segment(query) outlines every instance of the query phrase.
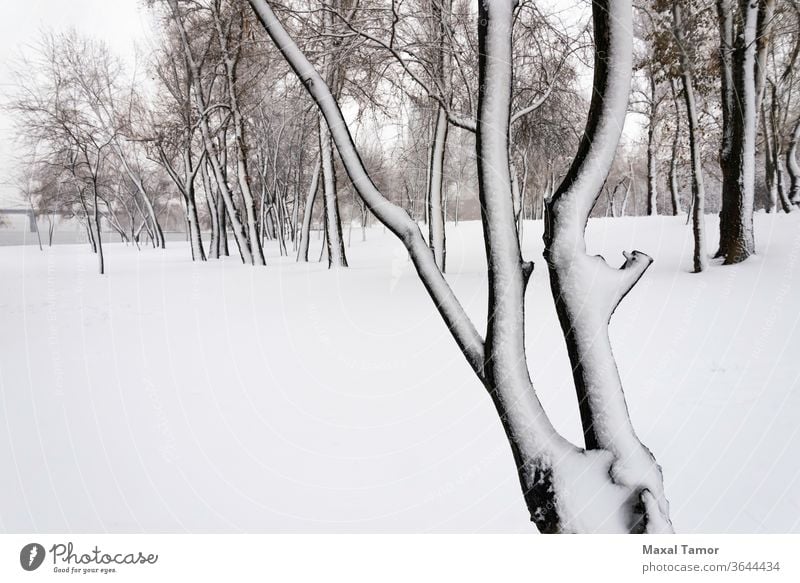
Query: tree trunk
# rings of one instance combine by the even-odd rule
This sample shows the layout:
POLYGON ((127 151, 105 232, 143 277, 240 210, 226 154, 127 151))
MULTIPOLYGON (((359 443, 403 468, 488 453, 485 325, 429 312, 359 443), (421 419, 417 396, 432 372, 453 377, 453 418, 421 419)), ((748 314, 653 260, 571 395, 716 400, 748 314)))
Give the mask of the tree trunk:
POLYGON ((223 59, 231 116, 233 122, 238 182, 244 205, 247 230, 247 236, 251 250, 253 264, 262 266, 266 264, 259 235, 257 218, 254 197, 252 192, 248 156, 248 147, 246 135, 246 126, 242 116, 238 100, 237 71, 239 55, 239 49, 229 50, 227 36, 223 28, 217 8, 217 4, 212 2, 213 13, 219 41, 223 54, 223 59))
POLYGON ((449 125, 446 113, 443 108, 438 107, 434 131, 434 138, 430 151, 428 195, 427 200, 428 205, 427 212, 428 219, 429 244, 437 265, 441 270, 445 272, 446 258, 446 240, 445 225, 446 219, 444 211, 444 167, 446 152, 446 147, 449 125))
MULTIPOLYGON (((499 0, 479 4, 479 96, 477 130, 478 171, 489 278, 489 310, 485 343, 437 267, 418 226, 405 211, 382 195, 366 171, 340 109, 324 81, 283 28, 266 0, 249 0, 265 28, 323 113, 353 186, 375 216, 403 242, 426 289, 470 366, 487 388, 509 438, 523 492, 532 519, 542 532, 670 532, 657 464, 634 436, 627 413, 620 419, 618 405, 625 406, 609 345, 600 355, 592 344, 592 356, 599 356, 597 376, 607 379, 612 367, 617 387, 605 387, 612 400, 602 406, 616 411, 611 418, 597 410, 593 420, 598 429, 613 425, 613 431, 600 431, 598 440, 609 448, 580 450, 555 431, 531 386, 524 346, 524 293, 533 265, 522 260, 515 229, 508 152, 511 86, 511 36, 515 1, 499 0)), ((585 144, 602 140, 616 145, 626 110, 630 85, 632 8, 630 0, 597 0, 594 5, 598 53, 614 55, 616 78, 605 64, 597 68, 591 122, 585 144), (597 113, 609 97, 613 114, 597 113), (599 118, 602 134, 592 130, 599 118)), ((593 193, 579 205, 587 214, 578 220, 570 210, 575 197, 568 194, 558 195, 551 213, 558 231, 564 235, 551 250, 560 270, 571 270, 568 260, 578 258, 573 247, 579 238, 583 249, 583 228, 613 158, 613 147, 603 147, 602 173, 590 171, 598 166, 591 163, 575 172, 579 181, 564 180, 593 193)), ((650 262, 640 254, 633 254, 620 278, 630 288, 650 262)), ((590 316, 580 321, 582 334, 596 325, 607 327, 608 318, 590 316)), ((589 278, 597 274, 580 272, 589 278)), ((594 259, 582 254, 592 264, 594 259)))
POLYGON ((211 259, 218 259, 220 255, 220 238, 219 211, 217 207, 217 201, 213 191, 207 167, 207 162, 203 159, 200 172, 211 224, 211 233, 208 257, 211 259))
POLYGON ((755 64, 756 70, 755 86, 756 100, 756 116, 761 110, 761 104, 765 93, 767 74, 767 58, 771 40, 775 14, 775 0, 758 0, 759 6, 757 29, 758 29, 756 43, 756 60, 755 64))
MULTIPOLYGON (((723 161, 723 210, 720 217, 720 246, 717 255, 724 258, 724 264, 734 264, 744 261, 755 252, 753 229, 753 217, 755 174, 755 152, 757 111, 756 74, 756 47, 759 4, 750 0, 739 0, 739 18, 741 22, 736 34, 732 59, 733 83, 732 90, 737 98, 729 98, 733 106, 729 112, 730 144, 730 153, 723 161)), ((729 4, 724 0, 718 0, 718 4, 729 4)))
MULTIPOLYGON (((705 195, 702 165, 702 156, 697 137, 699 129, 699 124, 694 92, 694 80, 692 64, 689 60, 685 51, 681 49, 679 51, 684 98, 688 121, 691 158, 692 182, 692 208, 694 244, 693 267, 695 274, 704 271, 707 267, 707 262, 705 244, 705 195)), ((673 0, 673 33, 679 47, 683 47, 683 27, 680 0, 673 0)))
POLYGON ((196 203, 194 177, 191 154, 187 148, 184 152, 184 166, 186 175, 184 181, 184 198, 186 205, 186 215, 188 226, 193 261, 205 261, 206 259, 199 223, 196 203))
POLYGON ((649 80, 650 86, 650 98, 651 102, 650 111, 650 117, 648 126, 647 165, 648 178, 647 201, 647 215, 653 216, 658 214, 657 201, 657 184, 658 180, 657 171, 656 142, 656 135, 658 108, 658 103, 656 93, 656 83, 652 73, 649 80))
POLYGON ((772 116, 767 116, 767 112, 764 99, 761 103, 761 125, 764 139, 765 153, 765 185, 767 193, 766 212, 773 213, 777 211, 778 197, 777 176, 775 170, 775 164, 776 158, 773 146, 773 136, 770 130, 772 116))
POLYGON ((223 152, 223 148, 218 148, 214 140, 209 126, 207 110, 208 106, 202 82, 200 66, 193 56, 192 46, 188 37, 184 22, 180 13, 177 0, 169 0, 181 40, 187 65, 188 81, 193 89, 192 94, 198 110, 202 113, 198 118, 203 144, 228 215, 234 235, 243 263, 254 265, 255 261, 247 235, 239 217, 232 193, 227 181, 226 171, 220 157, 223 152))
POLYGON ((308 253, 310 237, 310 231, 313 215, 313 208, 317 193, 321 166, 319 158, 315 165, 304 207, 302 223, 300 234, 297 257, 297 262, 308 262, 308 253))
POLYGON ((220 204, 218 200, 217 206, 219 226, 219 240, 220 256, 229 256, 229 252, 227 222, 227 211, 224 204, 220 204))
POLYGON ((104 274, 104 254, 102 242, 101 223, 101 219, 99 211, 97 188, 97 183, 96 180, 92 186, 93 190, 93 218, 90 222, 94 230, 94 241, 95 249, 98 261, 98 268, 100 276, 104 274))
POLYGON ((630 419, 608 334, 609 319, 618 305, 653 261, 641 252, 624 253, 625 263, 618 269, 611 268, 602 257, 587 254, 584 232, 588 218, 611 168, 627 111, 632 71, 632 8, 630 0, 595 0, 593 7, 595 46, 594 89, 586 129, 576 157, 561 185, 546 206, 545 251, 552 291, 571 362, 587 450, 580 464, 588 469, 582 479, 606 503, 601 524, 580 524, 582 530, 610 530, 620 532, 668 532, 672 530, 668 515, 668 504, 664 495, 661 470, 650 451, 638 440, 630 419))
POLYGON ((680 202, 679 167, 678 159, 679 153, 679 146, 681 126, 680 122, 681 114, 677 95, 675 79, 671 81, 672 95, 675 112, 675 124, 671 151, 670 170, 670 191, 673 216, 678 216, 682 211, 680 202))
POLYGON ((128 163, 121 148, 117 145, 116 149, 117 155, 123 166, 123 168, 128 176, 134 184, 137 190, 144 201, 153 230, 154 242, 155 246, 165 249, 165 240, 163 232, 158 220, 154 207, 140 176, 134 172, 128 163))
POLYGON ((790 180, 790 186, 787 198, 790 203, 794 205, 800 204, 800 166, 797 160, 797 149, 800 138, 800 119, 795 123, 786 153, 786 166, 790 180))
POLYGON ((342 234, 342 230, 338 205, 336 178, 331 139, 329 130, 324 120, 320 115, 319 128, 319 137, 323 183, 324 209, 324 221, 327 245, 328 267, 347 267, 347 262, 342 234))
POLYGON ((724 257, 726 252, 723 246, 722 233, 729 231, 731 197, 727 194, 730 188, 730 179, 728 170, 733 146, 733 125, 732 121, 735 104, 733 69, 734 33, 734 0, 716 0, 716 4, 720 41, 719 57, 722 117, 722 134, 720 143, 719 162, 722 177, 721 192, 721 205, 719 217, 720 245, 714 257, 724 257))

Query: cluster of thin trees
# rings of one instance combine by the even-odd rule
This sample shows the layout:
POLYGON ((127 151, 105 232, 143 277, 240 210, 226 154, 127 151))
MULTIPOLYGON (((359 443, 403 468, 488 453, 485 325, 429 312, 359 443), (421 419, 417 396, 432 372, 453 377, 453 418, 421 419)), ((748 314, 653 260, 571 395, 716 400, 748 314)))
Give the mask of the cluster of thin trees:
POLYGON ((720 241, 716 255, 727 264, 741 262, 756 251, 753 218, 759 186, 764 209, 790 212, 800 201, 800 170, 796 158, 800 109, 793 101, 795 62, 800 51, 800 9, 794 0, 659 0, 634 6, 631 0, 593 0, 589 24, 531 0, 291 0, 148 0, 160 29, 140 75, 127 74, 104 46, 71 33, 45 37, 20 82, 21 91, 12 106, 35 153, 29 165, 31 199, 39 209, 64 208, 83 221, 103 269, 101 220, 130 242, 164 247, 163 216, 179 200, 194 261, 203 261, 236 252, 246 264, 265 265, 264 242, 275 240, 281 252, 308 261, 312 227, 319 225, 329 266, 347 266, 344 225, 374 217, 404 243, 421 281, 470 366, 491 397, 507 435, 531 519, 542 532, 670 532, 672 528, 659 465, 634 432, 607 333, 612 313, 652 262, 643 252, 626 252, 619 268, 587 252, 583 233, 590 215, 637 213, 690 212, 695 240, 695 272, 707 266, 704 229, 707 176, 719 183, 720 241), (570 358, 584 436, 583 447, 572 444, 556 431, 535 394, 525 352, 525 292, 534 267, 521 253, 523 219, 544 219, 545 257, 555 305, 570 358), (480 334, 446 281, 446 225, 472 196, 477 195, 488 264, 487 330, 480 334), (642 147, 617 156, 625 118, 632 108, 648 120, 642 147), (592 87, 582 87, 582 71, 593 70, 592 87))
MULTIPOLYGON (((346 244, 353 222, 360 223, 363 236, 371 214, 343 175, 325 124, 274 47, 254 31, 255 17, 246 2, 235 0, 154 0, 146 3, 158 25, 152 49, 130 70, 103 43, 72 32, 45 35, 20 65, 17 94, 10 106, 18 121, 19 133, 34 154, 24 158, 24 191, 39 216, 66 215, 80 220, 103 269, 102 224, 125 242, 165 247, 165 222, 172 229, 178 207, 194 261, 204 261, 237 252, 246 264, 265 265, 264 242, 274 240, 281 254, 295 253, 299 261, 309 260, 311 231, 323 233, 323 253, 331 266, 347 266, 346 244)), ((295 3, 281 8, 304 49, 315 60, 336 98, 346 103, 349 122, 358 124, 366 160, 388 191, 415 219, 426 222, 430 245, 442 269, 446 263, 445 220, 463 217, 478 187, 473 164, 475 134, 474 111, 477 98, 477 14, 470 1, 388 3, 345 1, 295 3), (408 168, 401 172, 389 160, 400 161, 408 168)), ((585 27, 569 30, 528 1, 519 8, 515 21, 515 50, 519 56, 514 80, 511 154, 518 221, 542 217, 543 202, 578 142, 580 119, 586 108, 575 71, 592 47, 585 27)))

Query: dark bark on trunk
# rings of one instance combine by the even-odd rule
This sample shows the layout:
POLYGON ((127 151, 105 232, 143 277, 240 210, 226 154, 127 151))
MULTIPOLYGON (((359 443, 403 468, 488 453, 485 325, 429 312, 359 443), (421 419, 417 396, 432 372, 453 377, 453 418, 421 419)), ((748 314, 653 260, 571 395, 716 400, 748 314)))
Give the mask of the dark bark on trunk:
POLYGON ((211 259, 218 259, 220 255, 220 244, 219 211, 217 207, 218 202, 215 196, 208 172, 207 162, 203 161, 200 172, 211 225, 211 231, 208 257, 211 259))
POLYGON ((657 203, 657 184, 658 180, 657 171, 656 144, 656 134, 659 104, 657 100, 657 90, 655 80, 651 73, 649 81, 650 85, 650 97, 651 103, 649 125, 648 124, 647 167, 648 178, 647 201, 647 215, 652 216, 658 214, 657 203))
POLYGON ((104 255, 102 242, 101 221, 99 210, 97 187, 96 180, 92 186, 93 190, 93 220, 91 221, 94 231, 94 237, 95 249, 98 260, 98 266, 99 274, 103 275, 105 270, 104 265, 104 255))
MULTIPOLYGON (((602 450, 579 450, 554 430, 531 385, 524 349, 524 294, 533 265, 522 260, 515 228, 508 153, 511 87, 511 38, 515 1, 499 0, 479 3, 479 96, 477 138, 479 186, 488 268, 490 300, 486 342, 482 339, 435 263, 416 222, 400 207, 383 196, 367 173, 340 109, 329 88, 283 28, 266 0, 250 0, 262 23, 325 117, 353 186, 375 216, 404 243, 421 280, 472 369, 487 388, 507 434, 531 518, 543 532, 671 532, 657 464, 627 428, 616 407, 624 403, 618 377, 608 388, 615 414, 605 421, 616 426, 609 434, 601 432, 597 442, 609 446, 602 450), (598 497, 604 501, 602 512, 586 511, 598 497)), ((605 64, 596 72, 595 93, 585 144, 602 135, 594 131, 596 117, 603 121, 603 151, 601 163, 608 173, 627 106, 632 64, 632 9, 630 0, 596 0, 594 7, 598 51, 604 60, 609 53, 615 55, 618 77, 609 78, 605 64), (597 113, 607 97, 611 97, 613 116, 597 113)), ((603 175, 594 189, 598 171, 590 172, 591 200, 579 201, 586 214, 580 224, 565 226, 555 215, 552 222, 560 233, 567 232, 567 241, 556 237, 559 254, 580 240, 581 249, 586 218, 602 186, 603 175)), ((620 277, 621 295, 608 297, 610 309, 633 285, 650 261, 635 252, 627 261, 620 277)), ((613 364, 609 346, 603 349, 598 375, 608 379, 608 357, 613 364)), ((575 215, 565 208, 552 210, 568 222, 575 215)), ((562 268, 569 269, 568 255, 553 258, 562 268)), ((605 426, 600 412, 593 418, 597 427, 605 426)), ((566 194, 561 197, 568 207, 572 198, 566 194)))
MULTIPOLYGON (((222 26, 221 16, 216 9, 218 4, 212 3, 219 44, 222 52, 231 116, 233 123, 236 158, 237 176, 244 206, 247 237, 251 250, 253 264, 262 266, 266 264, 258 231, 258 224, 254 199, 252 192, 248 156, 248 146, 246 134, 246 125, 241 113, 238 97, 238 64, 241 47, 229 47, 229 40, 222 26)), ((242 21, 240 34, 243 34, 244 21, 242 21)), ((242 43, 242 37, 237 40, 242 43)))
POLYGON ((733 130, 732 117, 734 113, 734 87, 733 70, 734 26, 733 22, 734 12, 733 0, 716 0, 716 5, 720 39, 720 49, 719 54, 722 118, 722 135, 720 144, 719 163, 722 176, 722 182, 721 207, 719 215, 720 245, 714 256, 721 257, 725 255, 722 233, 727 231, 731 213, 729 209, 731 198, 727 195, 730 179, 728 170, 733 146, 732 128, 733 130))
MULTIPOLYGON (((702 156, 698 139, 699 124, 694 92, 694 77, 692 65, 685 51, 681 47, 680 54, 681 74, 688 125, 691 157, 692 183, 692 210, 694 243, 693 266, 693 272, 698 273, 704 271, 707 266, 705 243, 705 193, 702 166, 702 156)), ((673 31, 678 45, 683 48, 683 27, 680 0, 674 0, 673 5, 673 31)))
MULTIPOLYGON (((730 152, 723 162, 723 211, 720 217, 720 245, 717 256, 724 257, 724 264, 734 264, 744 261, 755 252, 753 229, 753 214, 755 179, 755 148, 757 115, 756 72, 756 52, 758 5, 750 0, 739 0, 739 25, 736 32, 732 57, 732 91, 736 98, 729 98, 733 105, 729 112, 730 152)), ((718 0, 718 6, 728 3, 724 0, 718 0)))
POLYGON ((224 256, 226 257, 230 255, 228 241, 227 218, 227 211, 224 204, 218 202, 217 206, 219 226, 219 242, 220 256, 224 256))
MULTIPOLYGON (((433 133, 433 141, 431 146, 428 173, 429 179, 427 200, 428 204, 427 213, 428 218, 429 244, 438 267, 444 272, 446 265, 446 245, 445 186, 444 173, 449 125, 447 113, 441 104, 437 110, 433 133)), ((443 100, 450 101, 450 85, 449 56, 446 45, 448 23, 451 9, 450 0, 433 0, 430 4, 433 26, 432 37, 437 40, 435 68, 436 84, 441 89, 443 100)))
POLYGON ((429 245, 439 268, 444 272, 446 265, 446 237, 445 228, 446 220, 444 208, 444 168, 449 124, 445 110, 440 107, 437 112, 434 128, 434 139, 431 147, 428 173, 429 177, 428 194, 427 198, 428 234, 429 245))
POLYGON ((625 263, 615 270, 601 257, 587 253, 584 231, 589 217, 611 168, 627 109, 632 67, 632 4, 623 0, 594 0, 593 11, 595 44, 594 87, 587 125, 577 154, 564 180, 546 206, 544 242, 552 292, 573 370, 573 375, 587 450, 608 456, 610 483, 628 493, 628 502, 618 509, 618 516, 629 532, 672 531, 660 468, 651 453, 639 440, 632 426, 608 334, 609 321, 618 304, 634 286, 652 262, 651 258, 638 251, 624 253, 625 263), (634 505, 640 503, 645 515, 638 515, 634 505))
POLYGON ((324 120, 320 116, 319 129, 319 140, 322 165, 324 209, 324 219, 327 247, 328 267, 348 267, 344 244, 339 210, 335 168, 333 154, 333 148, 328 128, 324 120))
MULTIPOLYGON (((797 149, 800 138, 800 120, 798 120, 793 127, 792 133, 786 153, 786 166, 790 181, 790 186, 787 198, 790 205, 796 205, 800 204, 800 166, 797 160, 797 149)), ((790 211, 785 208, 786 212, 790 211)))
POLYGON ((678 162, 681 125, 680 121, 681 117, 681 113, 676 88, 676 82, 673 78, 671 82, 672 97, 675 110, 675 124, 671 151, 670 170, 670 191, 673 216, 678 216, 682 211, 680 200, 679 163, 678 162))

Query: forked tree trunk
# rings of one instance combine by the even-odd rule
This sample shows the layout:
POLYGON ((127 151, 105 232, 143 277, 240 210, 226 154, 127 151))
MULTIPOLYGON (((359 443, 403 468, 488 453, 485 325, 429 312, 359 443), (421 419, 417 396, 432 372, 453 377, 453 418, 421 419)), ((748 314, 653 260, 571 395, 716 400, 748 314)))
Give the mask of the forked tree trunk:
POLYGON ((630 0, 595 0, 594 10, 598 54, 594 96, 587 132, 578 159, 550 205, 547 250, 557 282, 553 290, 570 297, 560 300, 560 313, 570 319, 575 330, 567 340, 578 357, 587 357, 580 380, 588 398, 591 426, 586 429, 587 449, 575 447, 554 430, 532 387, 524 347, 524 294, 533 265, 522 260, 515 227, 508 153, 511 86, 513 0, 497 0, 479 3, 479 98, 477 132, 478 171, 489 279, 489 313, 485 343, 437 267, 416 222, 399 206, 382 195, 366 171, 340 109, 329 88, 284 29, 266 0, 249 0, 264 27, 323 112, 353 186, 376 217, 404 243, 421 280, 471 367, 490 393, 509 440, 531 518, 542 532, 671 532, 658 465, 636 437, 629 420, 607 334, 608 319, 615 306, 649 265, 650 259, 639 253, 630 254, 623 270, 612 270, 602 259, 586 256, 583 235, 586 220, 609 171, 627 107, 632 63, 632 9, 630 0), (575 306, 585 307, 587 301, 594 308, 579 315, 575 306), (594 290, 590 298, 574 290, 594 290), (608 54, 614 54, 614 67, 608 67, 608 54))
POLYGON ((639 440, 632 426, 608 334, 609 321, 618 304, 633 287, 652 262, 651 258, 638 251, 624 253, 625 261, 619 269, 611 268, 602 257, 587 254, 584 233, 586 223, 612 165, 626 115, 632 72, 632 6, 630 0, 595 0, 593 7, 595 50, 594 90, 586 129, 576 157, 566 177, 546 207, 545 250, 553 295, 572 365, 587 450, 581 462, 597 475, 584 478, 585 483, 592 482, 607 506, 599 524, 581 523, 582 530, 611 530, 619 532, 641 532, 672 531, 660 468, 651 453, 639 440))
POLYGON ((702 155, 698 141, 699 122, 694 92, 694 83, 693 66, 684 49, 682 14, 680 0, 673 0, 673 33, 679 48, 679 56, 684 97, 688 123, 691 160, 692 184, 692 211, 694 244, 693 263, 693 269, 695 273, 703 272, 707 267, 707 261, 705 239, 705 194, 702 165, 702 155))
MULTIPOLYGON (((193 261, 205 261, 206 258, 202 240, 196 203, 195 188, 195 174, 192 170, 191 154, 188 148, 184 151, 184 164, 186 176, 184 182, 184 197, 186 205, 186 215, 188 224, 192 255, 193 261)), ((200 164, 204 163, 202 159, 198 163, 200 164)))
POLYGON ((198 170, 203 163, 202 157, 197 166, 193 166, 190 145, 185 145, 182 154, 183 176, 179 175, 159 143, 158 147, 160 162, 180 192, 184 202, 187 240, 189 240, 193 261, 205 261, 206 257, 203 247, 196 204, 194 181, 198 170))
POLYGON ((134 184, 145 204, 149 219, 152 225, 152 235, 154 239, 154 244, 156 247, 165 248, 165 240, 163 232, 158 220, 154 207, 141 178, 130 166, 121 148, 116 146, 117 155, 122 164, 123 168, 130 179, 134 184))

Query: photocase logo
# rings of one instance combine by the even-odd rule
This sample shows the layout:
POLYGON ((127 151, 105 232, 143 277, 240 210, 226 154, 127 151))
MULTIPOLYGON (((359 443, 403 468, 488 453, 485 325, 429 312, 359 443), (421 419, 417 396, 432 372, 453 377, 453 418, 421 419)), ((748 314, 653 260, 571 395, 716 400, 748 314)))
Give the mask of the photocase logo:
POLYGON ((23 547, 20 553, 20 563, 23 569, 27 571, 33 571, 40 567, 44 560, 46 553, 44 547, 37 543, 29 543, 23 547))

